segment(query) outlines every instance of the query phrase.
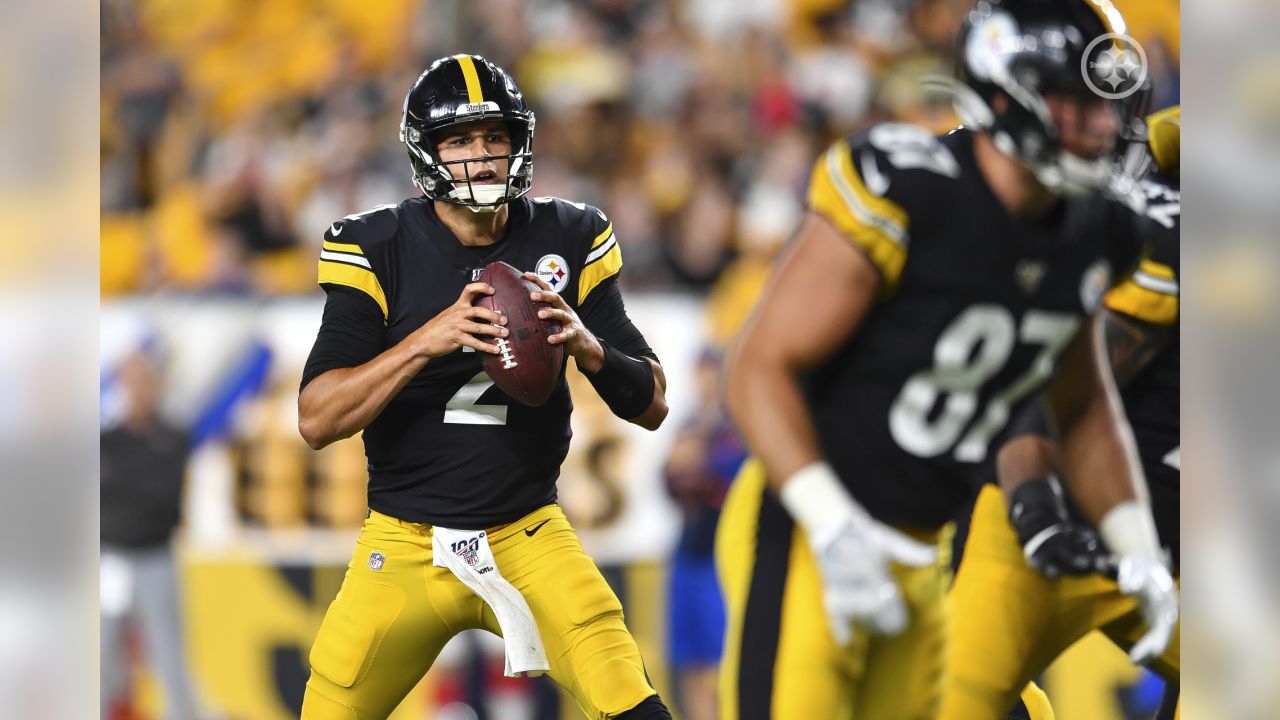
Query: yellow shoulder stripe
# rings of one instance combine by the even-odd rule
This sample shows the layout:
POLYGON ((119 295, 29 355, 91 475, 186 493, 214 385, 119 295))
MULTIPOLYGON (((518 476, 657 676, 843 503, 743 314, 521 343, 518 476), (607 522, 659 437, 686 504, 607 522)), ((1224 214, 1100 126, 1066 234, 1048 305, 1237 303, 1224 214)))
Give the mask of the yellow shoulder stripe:
POLYGON ((1174 270, 1170 267, 1146 258, 1133 273, 1106 295, 1106 306, 1112 310, 1145 322, 1169 326, 1179 319, 1179 287, 1174 270))
POLYGON ((607 238, 591 251, 580 273, 578 295, 578 305, 582 304, 593 289, 605 280, 619 273, 623 264, 621 251, 615 237, 610 233, 607 238))
POLYGON ((323 249, 336 252, 340 252, 351 253, 359 255, 364 255, 359 245, 354 244, 340 243, 325 240, 323 243, 323 249))
POLYGON ((460 66, 468 93, 468 98, 470 103, 480 103, 485 102, 477 71, 472 56, 465 54, 454 55, 460 66))
POLYGON ((318 264, 318 283, 342 285, 363 291, 375 301, 381 310, 385 320, 389 317, 387 301, 383 290, 376 276, 371 270, 358 266, 339 262, 335 262, 321 259, 318 264))
POLYGON ((854 244, 867 253, 882 275, 888 288, 896 285, 906 259, 909 221, 905 209, 891 200, 871 192, 853 167, 851 151, 846 141, 839 141, 817 160, 811 178, 808 201, 811 208, 826 217, 854 244))
POLYGON ((602 244, 613 232, 612 224, 610 222, 607 227, 593 240, 590 247, 593 249, 602 244))
POLYGON ((1179 175, 1180 157, 1180 104, 1157 112, 1147 118, 1148 142, 1153 159, 1161 171, 1175 175, 1179 175))

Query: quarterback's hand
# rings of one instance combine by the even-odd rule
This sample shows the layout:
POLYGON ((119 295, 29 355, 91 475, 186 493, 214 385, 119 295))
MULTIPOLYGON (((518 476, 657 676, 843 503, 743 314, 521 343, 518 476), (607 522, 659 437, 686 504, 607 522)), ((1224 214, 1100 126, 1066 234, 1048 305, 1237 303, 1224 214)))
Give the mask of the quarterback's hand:
POLYGON ((415 346, 420 354, 431 359, 451 353, 464 346, 483 352, 497 354, 501 351, 497 346, 482 341, 478 336, 506 337, 509 331, 504 326, 508 320, 494 311, 470 304, 477 295, 493 295, 494 289, 486 283, 477 282, 466 285, 456 302, 441 312, 414 332, 415 346))
POLYGON ((854 513, 840 523, 823 530, 807 532, 822 577, 824 603, 834 638, 839 645, 848 645, 853 639, 852 624, 857 623, 877 634, 896 635, 905 629, 910 618, 898 585, 890 571, 890 563, 894 562, 913 567, 924 567, 936 561, 936 549, 877 521, 868 515, 854 513))
POLYGON ((523 276, 538 285, 541 290, 531 293, 531 299, 536 302, 546 303, 549 307, 538 311, 538 318, 552 320, 560 324, 561 329, 559 333, 549 336, 547 341, 551 344, 563 344, 566 352, 574 358, 580 368, 588 372, 596 372, 604 364, 604 349, 592 333, 584 326, 576 313, 559 294, 554 291, 537 273, 527 272, 523 276))
POLYGON ((1119 557, 1117 572, 1117 582, 1121 592, 1137 598, 1142 613, 1148 625, 1148 630, 1131 648, 1129 654, 1132 661, 1141 664, 1159 657, 1168 646, 1179 616, 1177 588, 1169 571, 1161 558, 1149 555, 1130 555, 1119 557))

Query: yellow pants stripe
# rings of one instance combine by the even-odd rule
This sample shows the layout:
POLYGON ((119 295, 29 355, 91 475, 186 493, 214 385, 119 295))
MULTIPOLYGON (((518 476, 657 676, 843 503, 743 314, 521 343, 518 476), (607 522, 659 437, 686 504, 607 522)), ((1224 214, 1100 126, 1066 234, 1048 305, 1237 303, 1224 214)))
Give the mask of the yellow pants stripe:
MULTIPOLYGON (((912 617, 911 626, 899 636, 882 639, 857 630, 853 643, 845 648, 834 644, 823 605, 821 577, 808 542, 767 487, 763 466, 750 460, 735 480, 724 506, 717 534, 717 568, 725 597, 727 622, 725 652, 719 679, 721 720, 801 720, 833 718, 844 720, 932 720, 940 697, 946 632, 945 593, 949 577, 944 554, 935 566, 917 569, 892 566, 912 617)), ((940 542, 949 541, 949 533, 933 534, 940 542)))

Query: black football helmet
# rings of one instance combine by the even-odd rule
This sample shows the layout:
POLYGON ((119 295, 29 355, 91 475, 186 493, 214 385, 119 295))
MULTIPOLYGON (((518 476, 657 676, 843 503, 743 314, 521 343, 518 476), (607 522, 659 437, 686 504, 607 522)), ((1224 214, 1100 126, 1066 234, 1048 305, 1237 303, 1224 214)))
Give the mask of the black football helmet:
POLYGON ((1145 60, 1134 50, 1137 46, 1125 37, 1125 22, 1110 0, 978 0, 965 17, 958 41, 958 83, 950 83, 962 121, 988 132, 999 149, 1028 166, 1045 186, 1060 194, 1086 194, 1106 187, 1116 164, 1111 156, 1088 160, 1069 153, 1060 147, 1058 130, 1045 101, 1045 94, 1053 93, 1090 100, 1102 99, 1113 104, 1122 126, 1133 113, 1125 99, 1140 91, 1146 79, 1145 60), (999 94, 1008 99, 1001 104, 994 101, 999 94))
MULTIPOLYGON (((412 181, 427 197, 469 207, 475 211, 495 211, 499 206, 528 192, 533 181, 532 147, 535 120, 513 78, 503 69, 481 56, 461 54, 438 59, 417 79, 405 97, 399 135, 408 152, 413 172, 412 181), (442 131, 460 124, 489 119, 501 120, 506 124, 512 146, 505 185, 472 185, 471 180, 455 181, 448 166, 469 163, 477 160, 442 161, 437 150, 442 131)), ((471 172, 463 172, 462 177, 470 178, 471 172)))

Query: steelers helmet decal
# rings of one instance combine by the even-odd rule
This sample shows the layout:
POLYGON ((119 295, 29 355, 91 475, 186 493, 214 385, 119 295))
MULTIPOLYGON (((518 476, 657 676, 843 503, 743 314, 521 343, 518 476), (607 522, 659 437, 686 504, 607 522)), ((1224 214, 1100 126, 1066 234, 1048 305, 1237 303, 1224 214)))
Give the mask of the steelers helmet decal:
MULTIPOLYGON (((1124 20, 1109 0, 979 0, 965 16, 958 41, 957 78, 950 81, 933 79, 952 93, 959 114, 965 123, 989 134, 997 147, 1032 170, 1044 185, 1059 194, 1083 194, 1097 191, 1107 185, 1113 170, 1113 158, 1083 159, 1063 150, 1045 96, 1051 92, 1078 98, 1095 98, 1114 103, 1118 116, 1126 113, 1125 101, 1145 79, 1145 72, 1124 74, 1127 83, 1132 75, 1133 92, 1099 92, 1103 78, 1099 57, 1123 46, 1124 20)), ((1116 74, 1118 65, 1115 61, 1106 67, 1106 79, 1116 74)))

